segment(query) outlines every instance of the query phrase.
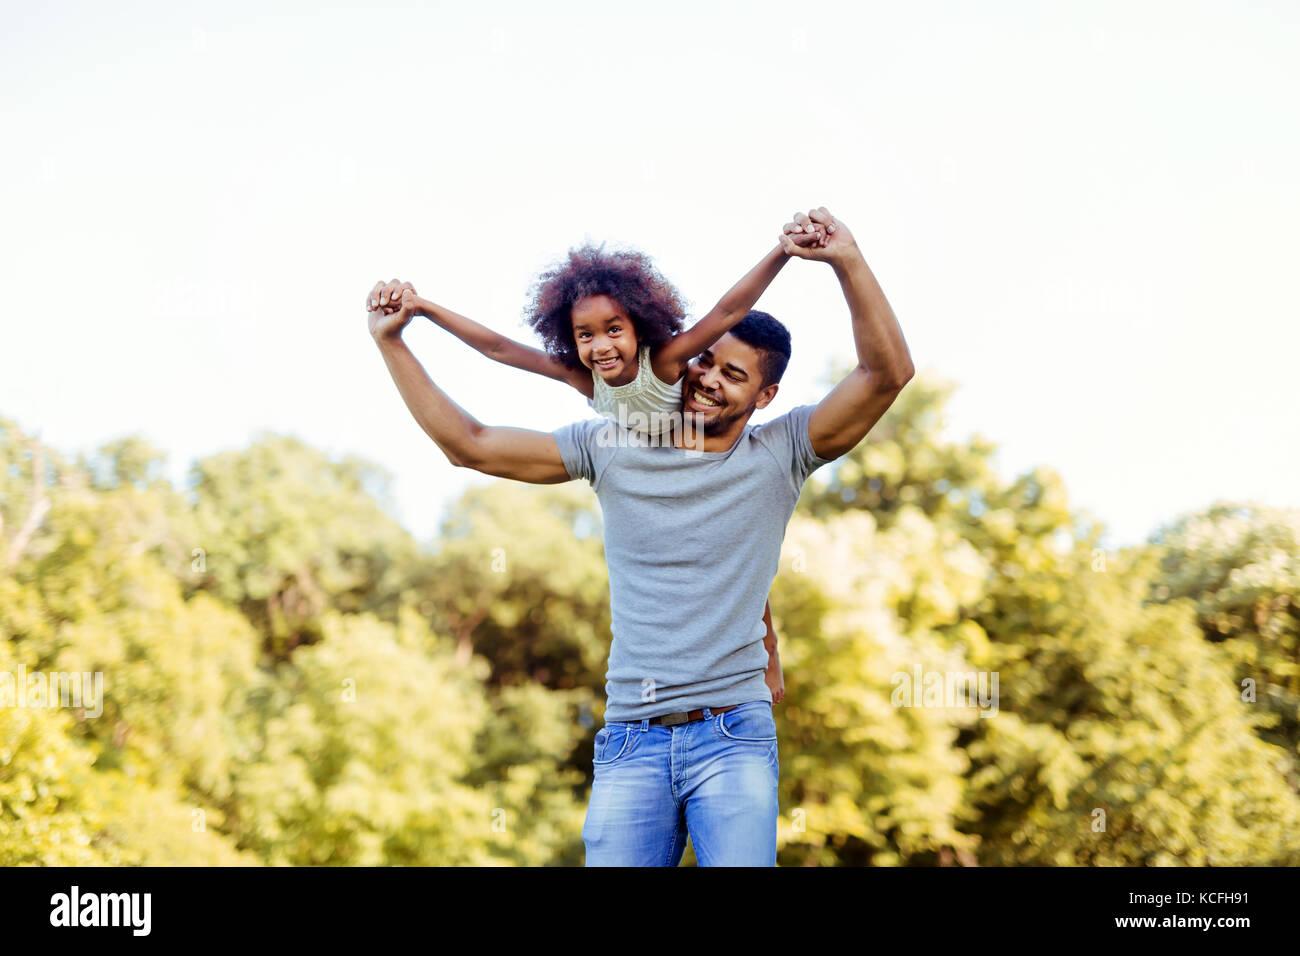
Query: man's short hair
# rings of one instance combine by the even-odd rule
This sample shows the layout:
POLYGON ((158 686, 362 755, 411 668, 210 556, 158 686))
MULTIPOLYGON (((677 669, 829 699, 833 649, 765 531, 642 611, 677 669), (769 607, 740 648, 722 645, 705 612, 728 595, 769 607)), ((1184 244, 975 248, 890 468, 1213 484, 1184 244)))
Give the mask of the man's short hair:
POLYGON ((783 324, 768 313, 757 310, 752 310, 730 330, 732 335, 749 345, 760 353, 760 367, 763 379, 762 387, 779 382, 788 364, 791 354, 791 336, 783 324))

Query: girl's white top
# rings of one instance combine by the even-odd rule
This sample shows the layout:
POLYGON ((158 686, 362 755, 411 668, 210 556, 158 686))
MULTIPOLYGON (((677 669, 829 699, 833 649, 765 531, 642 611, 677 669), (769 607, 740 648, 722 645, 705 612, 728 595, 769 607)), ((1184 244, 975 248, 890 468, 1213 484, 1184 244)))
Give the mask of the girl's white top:
POLYGON ((669 429, 680 417, 682 402, 681 394, 682 378, 672 385, 663 382, 654 374, 651 362, 649 345, 642 345, 638 355, 638 373, 633 381, 621 386, 609 386, 593 368, 594 397, 588 402, 600 415, 617 420, 623 427, 649 434, 658 434, 669 429))

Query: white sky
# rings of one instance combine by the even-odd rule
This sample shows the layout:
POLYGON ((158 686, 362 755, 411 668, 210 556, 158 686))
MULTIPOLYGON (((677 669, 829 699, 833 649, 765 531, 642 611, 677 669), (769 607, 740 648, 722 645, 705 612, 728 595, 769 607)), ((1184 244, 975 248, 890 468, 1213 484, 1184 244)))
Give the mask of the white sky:
MULTIPOLYGON (((646 250, 701 313, 767 250, 793 211, 824 203, 850 226, 892 302, 917 365, 961 383, 950 408, 951 438, 977 431, 1001 444, 998 465, 1007 477, 1043 463, 1064 475, 1073 503, 1107 522, 1114 546, 1140 541, 1161 522, 1224 497, 1300 506, 1297 363, 1298 332, 1300 7, 1285 3, 916 3, 418 4, 356 7, 254 3, 9 5, 0 37, 0 412, 68 453, 135 432, 166 449, 178 484, 194 457, 247 444, 261 428, 293 433, 332 453, 356 452, 391 468, 406 524, 426 539, 447 501, 476 476, 450 467, 408 414, 365 327, 363 297, 376 279, 409 278, 424 295, 530 343, 519 317, 532 276, 587 237, 646 250)), ((584 400, 561 385, 495 365, 426 323, 407 339, 434 379, 481 421, 550 430, 589 413, 584 400)), ((820 398, 829 360, 854 354, 846 307, 829 268, 792 261, 761 304, 791 326, 795 355, 771 415, 820 398)))

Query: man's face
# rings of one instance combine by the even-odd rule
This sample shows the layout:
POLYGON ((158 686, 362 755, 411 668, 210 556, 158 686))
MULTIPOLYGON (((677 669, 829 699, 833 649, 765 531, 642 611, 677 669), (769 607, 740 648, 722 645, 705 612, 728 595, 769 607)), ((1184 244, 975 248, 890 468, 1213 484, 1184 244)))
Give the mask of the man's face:
POLYGON ((743 421, 757 408, 767 407, 777 392, 777 384, 763 386, 759 351, 729 333, 689 363, 683 382, 683 415, 694 419, 695 427, 707 436, 725 433, 738 421, 743 421))
POLYGON ((626 384, 634 379, 637 371, 637 339, 632 319, 618 301, 606 295, 595 295, 579 299, 571 308, 571 319, 578 357, 585 366, 595 371, 608 385, 626 384))

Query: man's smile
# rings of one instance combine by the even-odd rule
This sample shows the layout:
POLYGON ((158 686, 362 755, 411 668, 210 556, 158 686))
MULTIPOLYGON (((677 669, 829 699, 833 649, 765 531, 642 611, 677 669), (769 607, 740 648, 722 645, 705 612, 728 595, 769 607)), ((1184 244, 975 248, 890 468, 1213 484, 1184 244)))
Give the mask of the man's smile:
POLYGON ((690 399, 689 404, 701 410, 713 409, 720 406, 721 402, 708 396, 695 387, 690 390, 690 399))

